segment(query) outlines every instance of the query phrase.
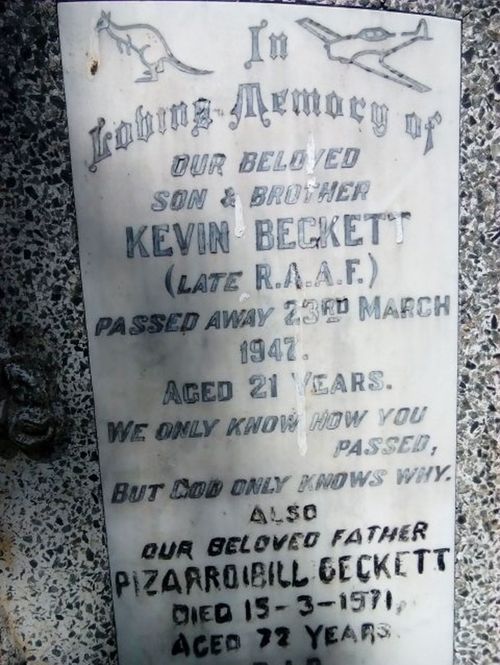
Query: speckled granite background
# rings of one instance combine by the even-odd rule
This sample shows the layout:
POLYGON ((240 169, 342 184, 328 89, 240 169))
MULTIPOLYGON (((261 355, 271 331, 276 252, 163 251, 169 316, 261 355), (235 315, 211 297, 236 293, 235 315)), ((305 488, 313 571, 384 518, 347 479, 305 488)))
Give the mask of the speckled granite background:
MULTIPOLYGON (((116 665, 116 655, 112 609, 82 298, 56 10, 55 1, 27 2, 0 1, 0 336, 19 349, 43 350, 55 370, 65 424, 65 448, 59 458, 41 465, 22 456, 0 461, 0 664, 5 665, 71 664, 116 665)), ((441 1, 358 0, 344 5, 436 14, 463 20, 463 64, 460 237, 460 314, 456 601, 456 665, 489 665, 500 662, 500 648, 498 555, 494 534, 498 534, 496 478, 499 468, 495 444, 499 434, 496 407, 495 343, 498 333, 498 244, 500 238, 497 183, 500 157, 499 123, 500 11, 495 0, 441 1)))

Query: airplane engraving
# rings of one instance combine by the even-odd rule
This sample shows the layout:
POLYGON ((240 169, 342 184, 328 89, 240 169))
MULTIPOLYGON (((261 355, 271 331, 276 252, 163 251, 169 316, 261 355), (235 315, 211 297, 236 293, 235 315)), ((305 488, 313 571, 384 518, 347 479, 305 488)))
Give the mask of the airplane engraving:
POLYGON ((355 34, 342 35, 309 18, 304 18, 297 21, 302 27, 320 39, 323 43, 329 59, 344 64, 353 64, 370 73, 421 92, 428 92, 431 88, 399 71, 386 62, 391 55, 419 41, 429 41, 433 39, 428 36, 428 27, 425 19, 421 19, 414 31, 397 33, 391 32, 381 27, 372 27, 364 28, 355 34))

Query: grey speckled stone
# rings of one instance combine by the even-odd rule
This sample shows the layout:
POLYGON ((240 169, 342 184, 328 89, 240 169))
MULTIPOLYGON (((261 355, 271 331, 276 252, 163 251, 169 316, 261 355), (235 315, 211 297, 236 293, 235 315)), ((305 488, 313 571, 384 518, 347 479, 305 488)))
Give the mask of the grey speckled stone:
POLYGON ((1 227, 0 336, 18 351, 44 349, 56 370, 59 395, 64 410, 66 450, 56 461, 38 464, 21 455, 0 463, 1 536, 0 541, 0 659, 1 665, 88 663, 99 665, 115 662, 115 642, 91 392, 78 261, 76 229, 55 3, 10 3, 1 5, 0 128, 2 145, 1 176, 1 227))
MULTIPOLYGON (((0 538, 0 662, 5 665, 86 663, 109 665, 116 663, 115 643, 85 329, 77 250, 77 242, 55 1, 29 3, 11 1, 0 4, 0 140, 2 155, 0 162, 0 222, 1 228, 0 337, 19 350, 43 350, 55 367, 65 422, 66 449, 60 458, 41 465, 22 456, 0 462, 1 533, 0 538)), ((356 0, 342 5, 426 13, 463 19, 462 145, 461 150, 459 416, 458 449, 456 606, 456 665, 489 665, 500 662, 498 638, 498 555, 495 551, 494 535, 498 530, 495 509, 495 478, 499 470, 495 444, 498 434, 494 361, 498 329, 498 201, 497 184, 500 153, 499 110, 499 8, 491 0, 441 1, 356 0)))

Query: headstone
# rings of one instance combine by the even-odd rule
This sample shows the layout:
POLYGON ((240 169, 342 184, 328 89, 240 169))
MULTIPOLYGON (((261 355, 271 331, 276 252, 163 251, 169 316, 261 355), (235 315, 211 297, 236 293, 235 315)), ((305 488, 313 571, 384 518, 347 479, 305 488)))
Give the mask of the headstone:
POLYGON ((59 5, 59 13, 79 238, 120 663, 124 665, 204 662, 216 665, 396 665, 452 665, 455 403, 456 391, 459 22, 422 15, 325 7, 204 2, 84 2, 59 5))

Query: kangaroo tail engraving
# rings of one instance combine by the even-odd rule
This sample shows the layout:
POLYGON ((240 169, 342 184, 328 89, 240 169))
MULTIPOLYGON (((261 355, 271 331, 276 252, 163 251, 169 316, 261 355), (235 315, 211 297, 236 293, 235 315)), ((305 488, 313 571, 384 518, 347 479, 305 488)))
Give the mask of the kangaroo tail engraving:
POLYGON ((188 65, 184 63, 177 58, 170 52, 169 56, 166 58, 170 64, 180 71, 191 74, 196 75, 206 75, 214 72, 211 70, 198 69, 194 67, 188 65))
POLYGON ((138 78, 135 82, 150 82, 158 80, 158 74, 163 73, 165 69, 165 63, 170 64, 179 71, 194 75, 203 75, 212 74, 211 70, 200 69, 186 64, 174 55, 160 31, 150 24, 142 23, 123 25, 115 23, 111 20, 111 13, 102 11, 96 26, 98 32, 104 31, 115 41, 121 54, 125 51, 127 55, 136 55, 141 63, 145 68, 144 75, 138 78))

